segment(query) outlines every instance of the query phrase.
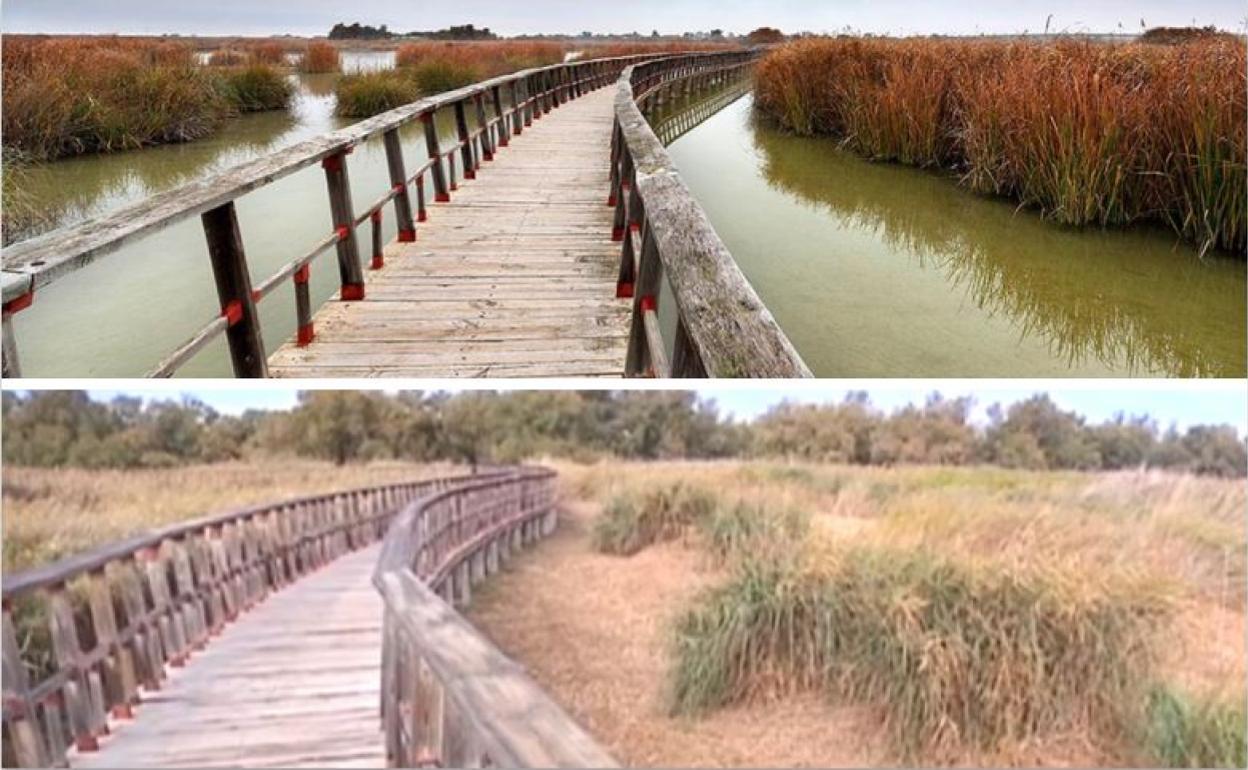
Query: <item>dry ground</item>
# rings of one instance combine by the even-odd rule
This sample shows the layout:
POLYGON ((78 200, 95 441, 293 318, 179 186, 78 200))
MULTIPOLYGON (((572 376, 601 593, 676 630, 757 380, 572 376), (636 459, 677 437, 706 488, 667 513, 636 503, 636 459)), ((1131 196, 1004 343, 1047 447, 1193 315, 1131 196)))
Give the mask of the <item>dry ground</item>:
POLYGON ((589 527, 597 506, 574 502, 564 511, 556 534, 519 558, 480 588, 466 616, 505 652, 527 666, 536 679, 621 762, 635 766, 865 766, 881 764, 886 754, 876 717, 864 709, 832 707, 812 695, 764 705, 727 709, 697 720, 668 717, 663 684, 666 680, 670 621, 698 591, 719 577, 695 550, 676 542, 658 545, 627 559, 595 553, 590 546, 589 527))

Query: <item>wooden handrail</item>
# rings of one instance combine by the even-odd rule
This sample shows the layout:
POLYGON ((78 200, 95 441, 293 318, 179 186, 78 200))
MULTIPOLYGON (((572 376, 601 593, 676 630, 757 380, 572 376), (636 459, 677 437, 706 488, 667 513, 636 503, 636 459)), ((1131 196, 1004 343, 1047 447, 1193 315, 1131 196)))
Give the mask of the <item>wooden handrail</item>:
POLYGON ((299 344, 305 344, 313 338, 306 268, 332 246, 337 251, 342 299, 363 298, 363 280, 356 226, 366 218, 373 222, 371 257, 375 266, 380 258, 379 211, 393 202, 400 240, 415 239, 410 189, 415 184, 420 215, 424 215, 424 172, 430 172, 437 201, 447 200, 456 186, 456 153, 462 156, 464 176, 471 178, 481 161, 513 134, 564 102, 612 82, 627 65, 656 58, 656 53, 632 56, 576 61, 511 73, 413 102, 333 132, 315 137, 88 220, 7 247, 0 254, 0 319, 3 325, 2 374, 11 377, 21 376, 12 315, 29 305, 37 291, 131 242, 195 215, 202 216, 220 301, 221 315, 209 319, 147 374, 168 377, 220 334, 227 335, 236 376, 265 376, 266 358, 254 305, 288 277, 295 281, 299 344), (307 253, 289 262, 253 290, 245 276, 246 256, 234 209, 236 199, 318 162, 323 166, 333 215, 333 233, 307 253), (383 136, 391 188, 361 214, 353 209, 346 159, 355 146, 378 136, 383 136), (425 123, 429 158, 413 175, 407 176, 398 131, 416 119, 425 123), (433 125, 439 109, 455 111, 459 140, 450 148, 440 148, 433 125), (493 117, 486 117, 485 101, 491 102, 493 117), (504 92, 511 106, 503 108, 504 92))
POLYGON ((5 760, 28 768, 63 764, 68 746, 91 752, 106 729, 107 717, 128 718, 140 689, 158 690, 167 665, 179 666, 225 624, 275 590, 344 553, 379 539, 393 517, 409 502, 454 485, 512 476, 510 468, 471 476, 458 476, 359 488, 247 507, 168 526, 25 572, 3 577, 3 718, 6 729, 5 760), (52 659, 50 666, 32 660, 18 638, 18 621, 45 629, 52 659), (81 612, 71 595, 85 595, 87 606, 81 612))
POLYGON ((625 68, 617 85, 608 204, 616 207, 612 237, 622 243, 617 295, 634 299, 625 375, 691 377, 811 377, 810 370, 757 295, 712 226, 706 214, 680 178, 662 142, 651 127, 641 109, 680 91, 713 86, 743 75, 759 55, 752 51, 661 58, 625 68), (659 300, 664 282, 670 287, 675 309, 676 323, 670 359, 659 326, 659 300))
POLYGON ((496 571, 512 553, 555 529, 554 472, 530 467, 499 478, 465 482, 417 500, 396 517, 386 538, 373 580, 386 603, 382 660, 382 716, 388 761, 394 766, 511 767, 614 767, 616 762, 517 665, 475 630, 453 608, 470 602, 473 584, 496 571))

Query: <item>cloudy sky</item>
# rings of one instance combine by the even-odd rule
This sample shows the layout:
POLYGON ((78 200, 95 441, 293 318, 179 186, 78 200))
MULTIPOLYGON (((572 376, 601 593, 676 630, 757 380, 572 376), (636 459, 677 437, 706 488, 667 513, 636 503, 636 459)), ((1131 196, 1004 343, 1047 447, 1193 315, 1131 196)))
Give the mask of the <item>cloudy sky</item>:
MULTIPOLYGON (((766 387, 744 381, 706 382, 693 387, 703 398, 714 399, 722 411, 743 420, 755 417, 783 400, 807 403, 840 402, 850 389, 867 390, 873 403, 889 412, 910 403, 919 404, 934 390, 948 396, 971 396, 975 402, 974 419, 985 422, 987 408, 994 403, 1011 403, 1045 391, 1063 408, 1081 413, 1095 422, 1111 419, 1116 413, 1151 415, 1161 426, 1176 425, 1181 429, 1194 424, 1231 424, 1243 435, 1248 432, 1248 385, 1240 381, 1085 381, 1053 380, 1022 382, 1005 380, 963 381, 864 380, 860 381, 775 383, 766 387)), ((196 398, 225 413, 239 414, 246 409, 288 409, 296 404, 297 392, 287 387, 259 386, 242 382, 195 388, 172 382, 138 389, 89 391, 93 398, 106 401, 122 393, 147 399, 177 399, 184 395, 196 398)), ((426 386, 427 390, 462 391, 460 384, 443 387, 426 386)), ((473 389, 504 390, 508 388, 490 384, 483 388, 478 384, 473 389)), ((559 389, 547 384, 544 389, 559 389)))
POLYGON ((1243 29, 1248 12, 1241 0, 962 0, 954 3, 947 0, 624 0, 620 2, 585 2, 581 0, 459 0, 439 3, 386 0, 220 0, 193 3, 163 0, 5 0, 0 11, 0 25, 8 32, 28 32, 239 35, 323 34, 337 21, 387 24, 393 30, 429 29, 470 22, 504 34, 630 31, 670 33, 714 28, 742 32, 767 24, 785 30, 836 31, 848 28, 860 32, 899 34, 955 34, 1036 32, 1044 29, 1051 14, 1050 30, 1059 31, 1111 32, 1138 30, 1141 25, 1216 25, 1225 29, 1243 29))

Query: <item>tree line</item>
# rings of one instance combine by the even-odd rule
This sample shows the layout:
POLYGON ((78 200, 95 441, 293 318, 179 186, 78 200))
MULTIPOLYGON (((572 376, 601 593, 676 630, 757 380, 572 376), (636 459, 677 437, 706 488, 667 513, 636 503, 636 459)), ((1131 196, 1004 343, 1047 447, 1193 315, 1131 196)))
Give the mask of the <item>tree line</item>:
POLYGON ((1161 429, 1152 418, 1119 416, 1096 425, 1041 394, 1012 404, 991 406, 984 426, 971 421, 972 399, 931 395, 925 402, 888 413, 874 406, 866 392, 851 393, 839 404, 780 403, 750 422, 736 421, 721 414, 715 403, 684 391, 630 391, 402 392, 394 395, 353 391, 302 392, 294 409, 222 414, 194 398, 154 402, 126 396, 99 403, 80 390, 3 393, 3 460, 21 466, 103 468, 166 467, 270 455, 323 458, 339 464, 380 459, 449 460, 473 465, 548 456, 585 460, 607 457, 637 459, 755 457, 866 465, 932 464, 953 465, 986 464, 1025 469, 1106 470, 1149 467, 1228 477, 1248 475, 1248 451, 1233 426, 1209 425, 1161 429))

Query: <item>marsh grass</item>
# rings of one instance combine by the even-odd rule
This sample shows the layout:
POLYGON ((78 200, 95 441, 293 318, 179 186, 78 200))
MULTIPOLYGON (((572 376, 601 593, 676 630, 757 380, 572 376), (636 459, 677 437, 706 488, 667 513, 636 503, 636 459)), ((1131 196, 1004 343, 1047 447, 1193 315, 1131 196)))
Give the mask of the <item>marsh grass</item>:
POLYGON ((972 748, 989 751, 1056 732, 1083 731, 1114 742, 1139 718, 1140 690, 1154 657, 1153 637, 1168 612, 1166 597, 1147 586, 1102 580, 1091 583, 1068 574, 1019 569, 1003 563, 970 562, 925 551, 879 545, 851 547, 807 565, 798 560, 745 560, 728 584, 712 591, 678 623, 671 706, 676 713, 694 713, 744 700, 814 689, 844 701, 881 707, 896 749, 904 757, 942 760, 972 748))
MULTIPOLYGON (((564 493, 603 501, 602 527, 617 499, 635 501, 647 489, 694 485, 714 492, 710 512, 682 531, 728 578, 688 606, 673 632, 669 693, 672 713, 695 716, 733 704, 763 703, 807 691, 878 714, 900 763, 1031 764, 1065 746, 1079 762, 1193 764, 1227 756, 1217 725, 1233 724, 1236 714, 1196 705, 1163 713, 1152 688, 1181 686, 1185 704, 1228 703, 1243 699, 1243 606, 1248 573, 1242 516, 1248 492, 1240 482, 1160 472, 1030 472, 991 467, 857 467, 796 463, 718 461, 560 466, 564 493)), ((612 527, 637 532, 641 507, 633 504, 612 527)))
POLYGON ((715 512, 718 501, 714 494, 698 486, 678 482, 613 496, 605 505, 602 514, 595 521, 592 534, 594 547, 601 552, 622 555, 631 555, 654 543, 675 539, 705 520, 715 512))
POLYGON ((335 110, 338 116, 356 118, 369 117, 412 102, 420 97, 421 91, 413 79, 403 72, 388 70, 347 75, 341 77, 335 87, 336 103, 335 110))
POLYGON ((313 41, 307 45, 299 61, 299 70, 309 74, 332 73, 341 72, 341 56, 337 47, 330 43, 321 41, 313 41))
POLYGON ((87 153, 126 150, 156 144, 186 142, 209 136, 228 118, 245 111, 284 108, 290 101, 291 87, 273 66, 253 63, 242 67, 202 67, 196 63, 190 46, 173 43, 136 40, 15 38, 6 40, 3 61, 3 140, 5 148, 37 161, 87 153))
POLYGON ((1147 739, 1154 756, 1167 767, 1196 768, 1204 767, 1241 768, 1248 766, 1248 715, 1242 700, 1202 698, 1194 699, 1167 686, 1157 686, 1149 694, 1148 706, 1147 739))
POLYGON ((1204 251, 1215 247, 1242 254, 1248 245, 1245 122, 1246 49, 1243 41, 1230 37, 1213 37, 1178 45, 1111 45, 1067 40, 1051 43, 824 38, 799 41, 772 51, 758 66, 756 96, 759 109, 796 133, 834 136, 848 149, 874 159, 956 169, 973 191, 1015 198, 1061 224, 1111 226, 1149 220, 1163 222, 1204 251))

